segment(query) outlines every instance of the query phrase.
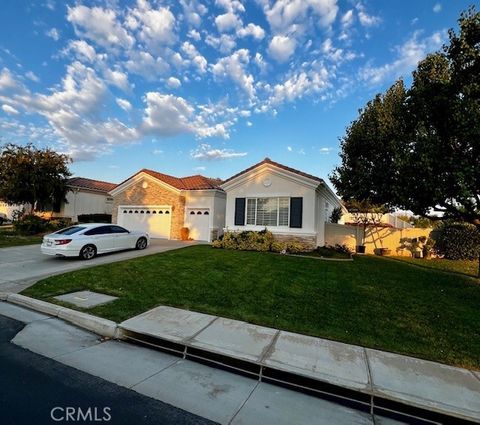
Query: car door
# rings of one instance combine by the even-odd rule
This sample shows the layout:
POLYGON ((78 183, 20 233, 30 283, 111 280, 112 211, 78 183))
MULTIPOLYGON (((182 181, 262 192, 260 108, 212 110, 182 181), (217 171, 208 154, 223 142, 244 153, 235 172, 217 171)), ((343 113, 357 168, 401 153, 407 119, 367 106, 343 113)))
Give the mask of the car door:
POLYGON ((110 231, 114 241, 114 249, 119 250, 133 248, 135 244, 134 238, 128 230, 120 226, 114 225, 110 225, 110 231))
POLYGON ((109 225, 102 226, 96 227, 85 232, 84 235, 88 237, 88 242, 96 246, 98 253, 107 252, 114 250, 114 238, 111 233, 109 225))

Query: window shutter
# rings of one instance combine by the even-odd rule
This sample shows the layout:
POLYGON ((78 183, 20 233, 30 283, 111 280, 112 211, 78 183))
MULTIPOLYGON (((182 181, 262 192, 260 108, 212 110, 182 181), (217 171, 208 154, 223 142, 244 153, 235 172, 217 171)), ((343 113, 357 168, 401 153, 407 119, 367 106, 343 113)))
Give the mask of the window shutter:
POLYGON ((290 199, 290 228, 302 228, 303 203, 303 198, 301 197, 293 197, 291 198, 290 199))
POLYGON ((234 223, 235 225, 244 226, 245 224, 245 207, 246 199, 244 198, 235 198, 235 208, 234 223))

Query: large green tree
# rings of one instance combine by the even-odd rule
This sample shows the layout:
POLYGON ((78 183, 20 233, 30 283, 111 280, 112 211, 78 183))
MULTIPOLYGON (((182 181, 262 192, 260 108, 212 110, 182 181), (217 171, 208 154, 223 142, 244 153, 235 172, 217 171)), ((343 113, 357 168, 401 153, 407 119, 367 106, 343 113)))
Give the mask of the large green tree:
POLYGON ((413 81, 410 89, 405 89, 402 81, 397 81, 384 95, 378 95, 361 110, 358 117, 347 129, 346 134, 341 141, 341 152, 342 164, 334 170, 331 179, 340 195, 346 199, 368 200, 375 203, 413 211, 416 215, 427 216, 434 211, 442 213, 444 217, 475 224, 480 230, 480 14, 472 7, 461 15, 459 22, 459 33, 449 30, 449 43, 440 51, 429 56, 419 64, 413 75, 413 81))
POLYGON ((10 204, 29 204, 32 212, 46 205, 52 205, 64 199, 68 189, 66 183, 71 174, 67 166, 71 161, 67 155, 57 153, 49 148, 39 149, 31 144, 24 146, 12 144, 6 144, 0 148, 0 199, 10 204))

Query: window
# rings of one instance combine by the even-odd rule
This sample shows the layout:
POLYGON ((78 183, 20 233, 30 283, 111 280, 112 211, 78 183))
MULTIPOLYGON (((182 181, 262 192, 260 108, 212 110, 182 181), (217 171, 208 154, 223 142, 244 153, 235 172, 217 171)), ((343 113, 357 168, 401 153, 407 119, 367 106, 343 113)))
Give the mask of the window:
POLYGON ((129 233, 129 231, 124 228, 120 226, 116 226, 116 225, 114 226, 109 226, 110 228, 110 233, 118 234, 119 233, 129 233))
POLYGON ((101 227, 96 227, 86 231, 86 232, 83 234, 88 236, 99 235, 109 234, 111 233, 110 228, 112 226, 99 226, 101 227))
POLYGON ((70 235, 77 233, 85 229, 85 227, 77 226, 72 226, 55 232, 55 234, 70 235))
POLYGON ((273 197, 271 198, 248 198, 246 208, 246 225, 269 226, 289 226, 289 213, 290 199, 287 197, 273 197))

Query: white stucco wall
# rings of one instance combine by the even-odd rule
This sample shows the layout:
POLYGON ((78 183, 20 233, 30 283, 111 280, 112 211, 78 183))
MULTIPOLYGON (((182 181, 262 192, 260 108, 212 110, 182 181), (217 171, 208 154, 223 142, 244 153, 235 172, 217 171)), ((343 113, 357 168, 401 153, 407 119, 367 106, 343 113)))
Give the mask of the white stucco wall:
POLYGON ((209 209, 209 222, 208 220, 209 233, 211 236, 212 229, 218 231, 219 236, 222 232, 225 225, 225 204, 226 194, 223 192, 215 190, 206 190, 204 191, 185 191, 185 214, 184 225, 189 228, 193 225, 190 220, 190 211, 193 209, 209 209))
POLYGON ((263 230, 266 226, 256 226, 252 225, 238 226, 234 226, 235 202, 235 198, 264 197, 303 197, 303 208, 302 229, 295 228, 271 226, 267 228, 274 233, 282 234, 315 235, 317 230, 316 227, 315 210, 316 194, 314 187, 302 184, 300 180, 296 180, 276 171, 267 169, 250 175, 238 185, 226 190, 227 194, 226 205, 226 228, 229 230, 263 230), (263 185, 267 179, 272 183, 268 186, 263 185))
POLYGON ((83 191, 69 191, 66 196, 68 203, 62 203, 61 211, 58 213, 53 213, 53 216, 60 217, 65 217, 72 218, 73 221, 77 221, 78 215, 85 214, 112 214, 113 202, 108 200, 112 197, 102 193, 91 192, 82 190, 83 191))

